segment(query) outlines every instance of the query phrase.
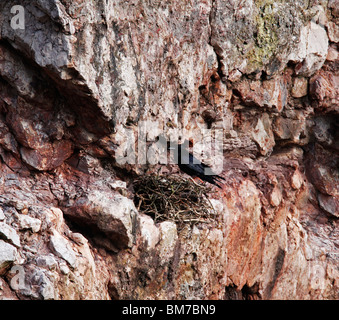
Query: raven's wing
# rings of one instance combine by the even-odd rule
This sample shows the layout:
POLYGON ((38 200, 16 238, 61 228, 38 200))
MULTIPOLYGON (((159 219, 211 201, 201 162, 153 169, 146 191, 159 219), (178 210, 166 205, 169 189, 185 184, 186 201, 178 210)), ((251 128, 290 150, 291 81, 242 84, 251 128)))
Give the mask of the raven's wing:
POLYGON ((206 164, 195 158, 193 154, 186 149, 182 148, 180 145, 178 149, 179 153, 178 155, 179 157, 179 166, 181 170, 188 174, 192 176, 196 176, 203 180, 216 185, 221 188, 216 182, 220 182, 220 180, 225 180, 224 178, 214 173, 209 165, 206 164))
POLYGON ((225 180, 224 178, 216 174, 212 171, 211 166, 208 165, 202 162, 196 158, 190 153, 189 154, 189 162, 190 166, 192 163, 192 169, 194 169, 202 175, 207 176, 212 176, 214 181, 215 180, 217 181, 220 180, 225 180))
POLYGON ((196 176, 200 177, 204 176, 204 168, 201 162, 197 159, 190 153, 186 150, 181 150, 183 151, 179 153, 178 165, 181 170, 186 173, 192 176, 196 176))
POLYGON ((198 173, 202 175, 205 175, 205 169, 210 167, 202 162, 196 158, 195 158, 193 154, 189 153, 189 166, 198 173))

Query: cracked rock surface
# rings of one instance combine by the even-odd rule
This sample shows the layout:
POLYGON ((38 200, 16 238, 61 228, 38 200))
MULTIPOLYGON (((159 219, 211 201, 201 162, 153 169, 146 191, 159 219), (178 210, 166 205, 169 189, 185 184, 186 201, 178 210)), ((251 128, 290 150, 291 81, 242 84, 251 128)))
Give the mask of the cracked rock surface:
POLYGON ((338 230, 339 194, 339 77, 338 32, 339 14, 337 1, 206 0, 174 1, 129 1, 9 0, 0 2, 0 299, 339 299, 339 234, 338 230), (205 158, 226 179, 221 190, 213 189, 209 196, 217 215, 215 223, 186 224, 183 228, 170 220, 158 223, 140 211, 134 197, 133 180, 141 174, 182 174, 174 164, 145 163, 143 156, 156 154, 157 137, 176 138, 179 132, 184 139, 193 141, 199 158, 205 158), (213 147, 199 144, 207 130, 219 136, 221 156, 213 157, 213 147), (24 11, 24 29, 13 28, 11 8, 19 3, 24 11), (130 137, 144 137, 145 143, 130 143, 130 137), (129 148, 134 151, 129 159, 125 152, 129 148))

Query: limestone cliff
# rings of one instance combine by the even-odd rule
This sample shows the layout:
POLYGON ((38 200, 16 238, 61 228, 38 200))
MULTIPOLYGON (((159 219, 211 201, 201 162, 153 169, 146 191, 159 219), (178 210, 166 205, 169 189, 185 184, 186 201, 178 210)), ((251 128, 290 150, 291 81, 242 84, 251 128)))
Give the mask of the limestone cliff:
POLYGON ((0 2, 0 299, 339 299, 339 255, 338 221, 339 213, 339 62, 338 52, 339 30, 339 2, 335 0, 247 0, 101 1, 79 0, 9 0, 0 2), (221 190, 213 189, 209 196, 217 216, 215 223, 188 223, 181 227, 171 220, 155 223, 151 216, 143 214, 135 200, 134 180, 142 175, 182 175, 176 165, 152 162, 159 136, 174 139, 191 140, 200 159, 204 157, 226 179, 221 190), (201 145, 207 132, 218 139, 219 144, 201 145))

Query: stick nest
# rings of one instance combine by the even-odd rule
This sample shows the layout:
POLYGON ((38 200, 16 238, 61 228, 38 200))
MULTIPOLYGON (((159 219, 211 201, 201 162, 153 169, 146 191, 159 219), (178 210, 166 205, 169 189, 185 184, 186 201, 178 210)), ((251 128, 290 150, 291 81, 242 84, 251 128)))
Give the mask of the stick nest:
POLYGON ((208 197, 208 193, 211 192, 211 188, 198 184, 190 179, 186 179, 176 176, 168 176, 144 175, 137 179, 134 184, 135 192, 135 203, 139 210, 146 214, 151 216, 156 222, 166 221, 167 220, 176 222, 181 227, 185 224, 206 223, 210 223, 215 220, 216 213, 208 197))

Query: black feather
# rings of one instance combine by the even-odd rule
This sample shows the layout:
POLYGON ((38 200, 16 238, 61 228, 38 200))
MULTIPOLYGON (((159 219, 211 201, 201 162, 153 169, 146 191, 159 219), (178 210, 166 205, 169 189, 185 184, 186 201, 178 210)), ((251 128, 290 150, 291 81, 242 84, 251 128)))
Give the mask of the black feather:
POLYGON ((217 186, 217 187, 222 188, 218 183, 221 183, 221 180, 225 180, 224 178, 214 173, 209 166, 205 164, 196 158, 195 158, 193 154, 189 152, 185 149, 183 145, 177 145, 173 148, 174 150, 174 156, 177 161, 179 168, 184 172, 193 177, 198 177, 202 180, 210 183, 217 186))

